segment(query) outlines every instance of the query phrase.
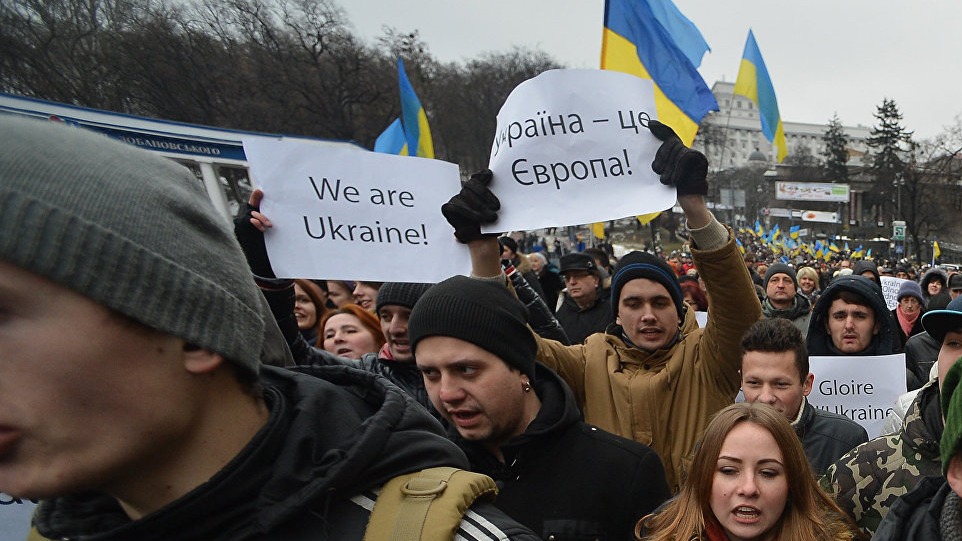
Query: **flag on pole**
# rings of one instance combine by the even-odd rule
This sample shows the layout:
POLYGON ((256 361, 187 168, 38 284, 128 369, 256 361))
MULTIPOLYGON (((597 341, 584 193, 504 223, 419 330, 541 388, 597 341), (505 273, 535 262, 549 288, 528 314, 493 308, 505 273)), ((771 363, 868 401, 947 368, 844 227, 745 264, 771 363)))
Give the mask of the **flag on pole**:
POLYGON ((653 81, 657 116, 660 121, 672 127, 686 145, 691 145, 701 120, 709 111, 718 110, 717 101, 705 82, 692 63, 674 41, 669 33, 656 19, 649 0, 606 0, 601 58, 601 68, 629 73, 653 81))
POLYGON ((751 29, 748 36, 743 56, 734 88, 734 94, 745 96, 755 103, 760 113, 762 131, 768 141, 773 142, 777 149, 777 161, 781 162, 787 154, 787 144, 772 82, 751 29))
POLYGON ((406 156, 408 155, 408 147, 404 131, 399 118, 393 121, 378 137, 375 142, 374 151, 383 153, 406 156))
POLYGON ((792 239, 798 239, 800 235, 800 231, 801 227, 800 225, 792 225, 789 230, 789 234, 792 239))
POLYGON ((938 240, 934 240, 933 243, 932 247, 933 255, 932 265, 934 266, 936 263, 936 259, 940 257, 941 255, 941 250, 937 241, 938 240))
POLYGON ((605 239, 605 226, 604 222, 596 222, 591 224, 590 228, 594 236, 599 239, 605 239))
POLYGON ((397 58, 401 103, 401 122, 405 136, 409 155, 430 158, 434 158, 433 143, 426 113, 412 87, 405 72, 402 59, 397 58))

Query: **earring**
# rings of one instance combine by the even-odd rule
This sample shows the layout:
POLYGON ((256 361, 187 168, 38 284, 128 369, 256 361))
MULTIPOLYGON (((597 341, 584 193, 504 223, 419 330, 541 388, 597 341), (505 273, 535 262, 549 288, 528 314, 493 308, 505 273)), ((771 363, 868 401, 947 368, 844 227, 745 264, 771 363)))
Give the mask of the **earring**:
POLYGON ((523 392, 530 392, 532 388, 529 381, 528 380, 524 380, 523 382, 522 380, 522 388, 523 392))

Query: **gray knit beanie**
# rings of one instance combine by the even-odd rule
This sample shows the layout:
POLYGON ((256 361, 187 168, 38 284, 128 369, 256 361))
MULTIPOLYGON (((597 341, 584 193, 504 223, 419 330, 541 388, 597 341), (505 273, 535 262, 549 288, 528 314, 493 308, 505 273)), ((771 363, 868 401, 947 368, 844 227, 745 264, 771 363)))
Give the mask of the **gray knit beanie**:
POLYGON ((766 289, 770 280, 775 274, 786 274, 792 281, 797 291, 798 285, 796 271, 791 267, 782 263, 775 263, 769 266, 763 279, 763 284, 766 289))
POLYGON ((527 311, 523 304, 502 285, 456 275, 432 287, 422 296, 413 309, 408 322, 409 341, 417 357, 416 349, 420 340, 429 336, 448 336, 469 342, 497 356, 507 364, 519 370, 533 379, 537 344, 527 324, 527 311))
POLYGON ((257 371, 265 327, 258 291, 228 222, 212 207, 200 183, 186 168, 164 158, 80 128, 55 123, 0 114, 0 259, 57 283, 145 325, 220 354, 246 370, 257 371))

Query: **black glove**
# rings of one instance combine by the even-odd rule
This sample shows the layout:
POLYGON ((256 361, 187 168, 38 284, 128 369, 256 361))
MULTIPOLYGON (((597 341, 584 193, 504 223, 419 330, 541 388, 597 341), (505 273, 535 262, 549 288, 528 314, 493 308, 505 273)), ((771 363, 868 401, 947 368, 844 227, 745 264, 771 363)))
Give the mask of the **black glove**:
POLYGON ((490 190, 488 186, 492 178, 492 173, 488 168, 472 175, 462 186, 462 190, 441 207, 442 214, 455 229, 455 236, 459 242, 466 243, 484 238, 492 235, 483 235, 480 230, 480 225, 492 223, 497 220, 500 203, 498 199, 490 190))
POLYGON ((251 224, 252 212, 260 210, 246 203, 246 210, 234 219, 234 234, 242 248, 251 271, 254 275, 265 278, 277 278, 270 264, 264 240, 264 234, 251 224))
POLYGON ((695 194, 705 196, 708 192, 707 173, 708 163, 706 157, 700 152, 686 147, 675 133, 672 128, 656 120, 651 120, 648 125, 649 129, 654 136, 663 142, 657 151, 652 164, 652 170, 659 175, 662 184, 676 187, 678 196, 695 194))

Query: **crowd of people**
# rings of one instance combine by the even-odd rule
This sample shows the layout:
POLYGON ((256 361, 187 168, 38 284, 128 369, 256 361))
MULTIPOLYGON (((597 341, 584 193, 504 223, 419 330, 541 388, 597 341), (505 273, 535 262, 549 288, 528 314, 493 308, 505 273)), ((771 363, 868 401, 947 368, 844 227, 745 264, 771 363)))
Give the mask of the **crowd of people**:
POLYGON ((661 143, 651 165, 663 184, 674 187, 691 237, 688 251, 666 257, 638 250, 620 256, 590 247, 553 257, 524 251, 515 238, 481 233, 500 210, 490 170, 473 174, 440 210, 471 257, 471 274, 429 283, 294 279, 275 275, 263 241, 272 221, 258 209, 263 193, 256 190, 232 229, 217 216, 189 171, 147 152, 55 123, 0 117, 0 427, 0 493, 38 500, 31 535, 33 539, 379 539, 384 515, 396 539, 423 538, 441 520, 444 539, 835 540, 960 539, 962 533, 962 395, 953 394, 962 376, 962 275, 839 259, 837 267, 787 263, 750 250, 706 206, 708 161, 656 120, 648 128, 661 143), (858 422, 809 404, 814 381, 809 356, 875 356, 905 353, 907 394, 899 399, 889 431, 872 439, 858 422), (470 488, 455 506, 439 494, 456 490, 455 472, 471 472, 470 488), (885 303, 881 278, 903 274, 894 310, 885 303))

